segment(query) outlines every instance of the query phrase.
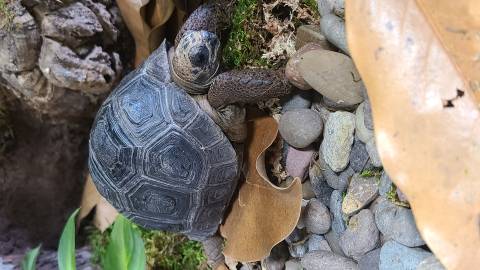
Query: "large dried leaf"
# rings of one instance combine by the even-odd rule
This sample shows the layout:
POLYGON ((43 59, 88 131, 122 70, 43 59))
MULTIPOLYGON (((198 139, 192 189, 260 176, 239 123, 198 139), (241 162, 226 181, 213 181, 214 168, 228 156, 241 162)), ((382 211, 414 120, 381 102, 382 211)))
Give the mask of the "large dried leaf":
POLYGON ((117 0, 117 3, 121 12, 122 17, 135 41, 136 49, 135 66, 137 66, 143 62, 150 54, 154 50, 158 47, 165 36, 165 32, 166 30, 164 25, 168 20, 172 14, 175 8, 173 0, 117 0))
POLYGON ((118 214, 117 210, 104 198, 100 195, 95 186, 90 175, 89 174, 85 183, 84 189, 81 202, 79 216, 78 215, 77 225, 95 208, 95 213, 93 223, 99 230, 104 231, 114 222, 118 214))
POLYGON ((420 232, 430 248, 449 269, 476 269, 480 263, 480 117, 475 95, 479 96, 478 85, 480 74, 479 58, 480 6, 478 0, 403 0, 348 0, 346 8, 347 32, 350 50, 361 75, 367 87, 372 106, 376 140, 384 166, 394 181, 407 196, 411 204, 420 232))
POLYGON ((295 227, 300 215, 302 193, 300 179, 296 178, 288 188, 279 188, 273 185, 268 179, 265 167, 265 151, 274 141, 277 136, 278 130, 277 122, 272 117, 262 117, 249 122, 249 136, 247 148, 247 162, 248 170, 245 183, 241 186, 238 197, 233 203, 232 209, 221 229, 222 235, 227 239, 224 254, 229 257, 241 262, 258 261, 268 256, 273 246, 285 239, 295 227))

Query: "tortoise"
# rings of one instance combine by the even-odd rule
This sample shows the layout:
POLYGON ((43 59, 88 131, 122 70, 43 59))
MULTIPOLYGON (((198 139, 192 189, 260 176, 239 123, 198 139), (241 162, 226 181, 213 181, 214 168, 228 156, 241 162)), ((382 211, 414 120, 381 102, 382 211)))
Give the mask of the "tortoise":
MULTIPOLYGON (((209 28, 191 27, 191 21, 211 21, 204 18, 196 18, 194 14, 205 14, 205 12, 194 12, 179 33, 176 48, 171 48, 166 41, 138 68, 126 76, 104 102, 98 112, 91 131, 89 145, 89 167, 92 178, 100 194, 104 197, 121 213, 143 227, 183 233, 193 239, 203 240, 214 234, 233 195, 240 175, 241 159, 241 147, 237 143, 244 140, 244 136, 229 136, 230 131, 239 128, 232 128, 229 124, 244 125, 245 109, 236 104, 217 104, 208 114, 190 94, 206 93, 215 83, 214 75, 219 72, 220 42, 218 35, 209 28)), ((223 94, 230 95, 229 90, 236 89, 246 93, 250 103, 256 95, 260 101, 273 95, 272 86, 281 94, 289 92, 290 87, 284 78, 277 79, 278 72, 263 73, 260 78, 243 81, 234 80, 235 88, 225 82, 218 84, 228 90, 223 94), (257 95, 251 94, 255 89, 259 90, 257 95)), ((222 90, 216 90, 215 98, 222 95, 222 90)), ((235 101, 241 100, 242 94, 237 94, 235 101)), ((228 80, 229 76, 222 76, 223 80, 228 80)))

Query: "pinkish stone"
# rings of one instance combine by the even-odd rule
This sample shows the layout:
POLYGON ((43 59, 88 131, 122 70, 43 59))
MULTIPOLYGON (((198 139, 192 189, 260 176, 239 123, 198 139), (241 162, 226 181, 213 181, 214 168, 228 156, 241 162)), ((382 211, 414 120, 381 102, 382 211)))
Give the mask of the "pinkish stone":
POLYGON ((306 177, 310 162, 313 156, 315 151, 313 147, 309 147, 301 149, 297 149, 289 146, 286 161, 286 169, 289 176, 302 178, 302 181, 306 177))

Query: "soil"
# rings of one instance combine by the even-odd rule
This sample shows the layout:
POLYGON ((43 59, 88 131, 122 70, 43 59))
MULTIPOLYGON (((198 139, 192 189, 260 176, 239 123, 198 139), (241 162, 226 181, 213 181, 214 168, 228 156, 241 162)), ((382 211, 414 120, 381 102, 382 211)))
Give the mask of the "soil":
POLYGON ((15 143, 8 151, 0 155, 0 255, 6 255, 14 253, 23 252, 25 248, 35 246, 41 243, 44 248, 55 248, 60 234, 69 214, 78 207, 87 170, 86 162, 88 153, 87 143, 90 120, 86 120, 82 122, 51 125, 48 120, 40 119, 32 112, 25 108, 18 102, 14 100, 10 112, 11 122, 15 137, 15 143))

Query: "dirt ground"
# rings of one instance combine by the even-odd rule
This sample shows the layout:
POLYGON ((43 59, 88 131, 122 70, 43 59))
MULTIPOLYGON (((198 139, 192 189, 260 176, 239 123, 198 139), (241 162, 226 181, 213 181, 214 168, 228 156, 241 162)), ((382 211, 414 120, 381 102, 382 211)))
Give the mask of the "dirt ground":
POLYGON ((44 248, 53 248, 57 246, 57 241, 68 215, 78 206, 87 169, 86 164, 88 152, 87 145, 90 122, 53 125, 39 119, 31 112, 21 106, 19 101, 10 106, 11 123, 13 127, 15 136, 15 143, 8 151, 0 155, 0 255, 6 255, 23 251, 27 246, 35 246, 41 243, 44 248))

